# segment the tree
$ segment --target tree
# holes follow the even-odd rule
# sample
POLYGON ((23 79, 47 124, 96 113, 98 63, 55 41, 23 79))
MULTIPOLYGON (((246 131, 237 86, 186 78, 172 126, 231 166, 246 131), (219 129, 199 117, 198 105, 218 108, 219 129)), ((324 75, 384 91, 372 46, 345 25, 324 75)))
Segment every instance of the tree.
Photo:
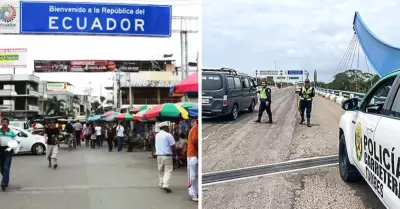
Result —
POLYGON ((95 113, 95 114, 99 114, 100 111, 99 110, 100 105, 99 101, 95 100, 95 101, 91 103, 92 111, 96 112, 95 113))
POLYGON ((378 75, 375 75, 370 73, 366 73, 359 70, 351 69, 353 70, 348 70, 344 72, 339 73, 335 75, 333 81, 327 84, 327 88, 338 90, 341 90, 355 92, 361 92, 359 93, 365 92, 374 84, 380 79, 378 75))
POLYGON ((65 101, 63 100, 58 100, 56 96, 54 96, 50 101, 48 105, 48 107, 46 111, 46 115, 49 115, 51 111, 53 111, 53 115, 60 116, 65 115, 65 109, 64 111, 65 105, 64 106, 65 101))

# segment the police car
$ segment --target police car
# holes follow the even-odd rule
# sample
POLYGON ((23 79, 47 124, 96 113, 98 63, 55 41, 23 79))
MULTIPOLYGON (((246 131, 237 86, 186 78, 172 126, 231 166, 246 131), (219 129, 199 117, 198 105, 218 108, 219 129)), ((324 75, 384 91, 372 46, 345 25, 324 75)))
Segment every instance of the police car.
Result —
POLYGON ((339 169, 341 178, 346 182, 354 182, 363 177, 375 193, 387 208, 400 208, 400 69, 383 77, 370 89, 362 100, 355 98, 349 99, 343 102, 342 107, 346 111, 341 117, 339 125, 339 169))

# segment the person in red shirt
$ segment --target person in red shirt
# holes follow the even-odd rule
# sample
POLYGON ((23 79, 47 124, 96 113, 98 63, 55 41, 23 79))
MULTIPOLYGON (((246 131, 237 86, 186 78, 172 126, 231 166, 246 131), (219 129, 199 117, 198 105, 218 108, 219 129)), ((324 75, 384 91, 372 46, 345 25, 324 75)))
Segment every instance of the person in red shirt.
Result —
POLYGON ((189 193, 190 196, 193 201, 198 201, 198 137, 198 124, 196 120, 196 124, 190 129, 188 137, 187 154, 187 161, 188 179, 189 183, 188 187, 189 193))

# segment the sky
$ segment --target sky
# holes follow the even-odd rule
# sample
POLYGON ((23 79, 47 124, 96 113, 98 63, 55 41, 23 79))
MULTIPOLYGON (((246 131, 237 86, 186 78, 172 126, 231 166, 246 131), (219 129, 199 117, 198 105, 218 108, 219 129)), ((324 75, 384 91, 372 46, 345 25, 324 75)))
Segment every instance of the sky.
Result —
MULTIPOLYGON (((101 36, 72 36, 50 35, 0 35, 0 48, 27 48, 27 69, 16 69, 16 74, 25 74, 33 72, 33 60, 40 60, 137 60, 162 59, 164 54, 173 54, 172 59, 176 59, 176 66, 180 65, 181 50, 179 33, 173 33, 170 38, 123 37, 111 36, 113 37, 101 36)), ((100 86, 112 86, 111 73, 46 73, 40 74, 36 73, 42 80, 69 82, 74 85, 74 93, 78 94, 82 94, 84 88, 91 87, 93 90, 93 96, 100 96, 100 86)), ((201 13, 200 8, 200 4, 195 0, 143 0, 139 1, 129 0, 118 0, 117 3, 153 4, 172 5, 172 10, 173 16, 179 16, 200 17, 201 13)), ((199 33, 188 35, 188 56, 190 62, 196 62, 196 57, 201 45, 201 38, 199 33)), ((200 30, 199 23, 192 22, 190 27, 200 30)), ((11 69, 2 69, 1 74, 9 74, 14 71, 11 69)), ((93 0, 75 0, 78 2, 93 2, 93 0)), ((102 96, 107 95, 106 90, 102 89, 102 96)), ((175 29, 181 27, 173 24, 172 28, 175 29)), ((66 1, 64 0, 54 0, 57 1, 66 1)), ((105 0, 102 2, 110 2, 105 0)))
MULTIPOLYGON (((400 16, 400 2, 396 0, 375 1, 371 0, 301 0, 253 0, 249 1, 241 0, 203 0, 203 67, 213 68, 218 67, 229 67, 254 76, 256 70, 274 70, 276 65, 278 70, 306 70, 312 74, 316 68, 319 81, 330 81, 336 70, 348 46, 353 35, 353 19, 355 11, 359 12, 366 25, 382 40, 395 46, 400 46, 400 27, 398 23, 400 16)), ((368 71, 361 47, 360 50, 360 69, 368 71)))

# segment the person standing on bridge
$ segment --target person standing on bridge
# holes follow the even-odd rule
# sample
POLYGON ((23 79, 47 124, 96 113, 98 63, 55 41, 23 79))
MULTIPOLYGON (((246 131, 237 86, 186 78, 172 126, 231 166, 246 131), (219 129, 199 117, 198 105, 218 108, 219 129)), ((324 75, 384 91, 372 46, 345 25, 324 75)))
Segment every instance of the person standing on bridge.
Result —
POLYGON ((307 125, 309 127, 311 127, 310 121, 311 115, 312 103, 312 99, 315 95, 315 91, 313 87, 311 87, 310 80, 307 78, 305 81, 305 86, 301 88, 300 93, 299 91, 300 101, 300 109, 301 119, 300 124, 303 124, 305 120, 304 119, 304 113, 306 109, 307 125))
POLYGON ((263 80, 262 85, 262 89, 259 91, 258 92, 260 95, 260 104, 259 108, 258 119, 254 122, 261 123, 261 119, 264 111, 266 111, 268 115, 269 119, 267 123, 272 123, 272 119, 271 104, 271 89, 267 87, 265 82, 263 80))

